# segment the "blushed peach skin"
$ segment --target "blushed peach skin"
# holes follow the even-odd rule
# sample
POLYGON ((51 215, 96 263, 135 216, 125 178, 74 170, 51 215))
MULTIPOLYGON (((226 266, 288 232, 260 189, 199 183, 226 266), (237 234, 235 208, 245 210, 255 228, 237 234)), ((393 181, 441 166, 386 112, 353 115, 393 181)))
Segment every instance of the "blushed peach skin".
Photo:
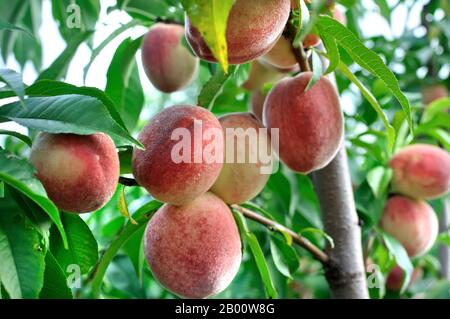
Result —
POLYGON ((305 174, 324 167, 334 158, 343 140, 343 118, 341 112, 339 100, 336 90, 330 81, 323 77, 306 92, 304 91, 312 76, 312 72, 305 72, 293 78, 283 79, 274 86, 265 100, 263 112, 263 123, 269 129, 279 129, 279 158, 292 170, 305 174))
POLYGON ((211 193, 206 193, 189 204, 182 206, 175 206, 167 204, 160 208, 147 225, 144 238, 145 255, 151 270, 156 279, 166 288, 179 296, 186 298, 206 298, 214 295, 222 291, 231 283, 239 268, 241 261, 241 243, 239 233, 231 211, 223 201, 211 193))
POLYGON ((448 91, 446 86, 438 84, 436 84, 423 88, 422 91, 422 101, 424 105, 427 105, 436 100, 441 98, 448 97, 448 91))
POLYGON ((450 154, 446 151, 436 146, 424 144, 414 144, 406 147, 402 149, 392 157, 389 164, 393 171, 393 176, 392 183, 394 191, 398 192, 402 194, 417 198, 430 199, 442 196, 450 190, 450 154))
MULTIPOLYGON (((386 282, 386 288, 391 291, 398 292, 400 292, 404 282, 404 271, 397 265, 392 268, 387 277, 386 282)), ((415 268, 413 271, 411 280, 409 285, 411 285, 415 282, 420 278, 422 274, 422 270, 419 268, 415 268)))
POLYGON ((272 49, 264 55, 259 58, 263 63, 267 63, 276 68, 284 70, 294 69, 297 64, 297 60, 295 56, 293 51, 291 43, 283 34, 278 40, 272 49))
POLYGON ((211 148, 213 154, 216 150, 222 158, 223 150, 223 140, 222 129, 219 122, 212 113, 205 109, 197 106, 180 105, 167 108, 163 110, 150 120, 139 135, 140 142, 145 146, 145 150, 134 149, 132 163, 133 173, 139 185, 143 186, 155 198, 164 202, 179 205, 188 203, 206 192, 212 186, 219 174, 222 167, 222 161, 210 161, 202 156, 200 164, 195 162, 194 149, 196 145, 194 129, 194 121, 200 121, 202 125, 202 135, 200 139, 201 144, 198 148, 199 154, 204 154, 205 149, 211 148), (182 142, 178 137, 172 140, 172 135, 176 129, 186 128, 191 133, 191 151, 190 162, 183 162, 177 163, 172 156, 172 152, 176 144, 182 142), (209 129, 216 130, 217 136, 206 136, 205 134, 209 129))
POLYGON ((58 134, 40 133, 33 144, 29 160, 36 169, 36 176, 42 183, 49 197, 59 209, 67 212, 78 213, 92 212, 101 208, 110 200, 117 186, 119 174, 119 158, 114 144, 110 137, 102 133, 90 135, 58 134))
POLYGON ((424 254, 429 251, 436 239, 438 232, 438 221, 434 211, 426 202, 402 196, 395 196, 388 199, 381 220, 381 226, 383 230, 397 239, 404 247, 410 257, 419 256, 424 254))
MULTIPOLYGON (((242 64, 255 59, 269 51, 274 45, 280 36, 288 19, 290 11, 290 4, 289 0, 237 0, 231 10, 228 18, 226 35, 228 51, 228 62, 231 64, 242 64)), ((196 55, 202 59, 212 62, 217 62, 210 50, 204 41, 199 31, 193 26, 188 18, 186 18, 186 37, 196 55)))
POLYGON ((225 137, 225 149, 228 157, 225 162, 218 178, 211 189, 211 192, 213 192, 228 204, 240 204, 252 199, 260 193, 268 181, 270 174, 260 172, 263 165, 269 165, 269 163, 263 163, 261 158, 258 153, 260 149, 261 144, 265 144, 265 149, 267 149, 268 156, 271 156, 272 152, 269 136, 263 131, 259 130, 264 127, 256 117, 249 113, 236 113, 222 116, 219 120, 223 128, 225 137), (245 148, 238 146, 239 138, 235 138, 234 131, 227 132, 227 129, 231 129, 254 130, 259 139, 250 143, 249 138, 245 138, 245 148), (234 148, 229 147, 232 153, 228 154, 227 143, 234 141, 234 148), (237 160, 241 157, 244 161, 240 163, 237 160), (251 162, 252 158, 257 159, 256 163, 251 162), (234 162, 229 162, 230 158, 234 162))
POLYGON ((169 93, 177 91, 188 85, 193 79, 197 71, 199 63, 198 58, 193 56, 188 49, 183 46, 181 41, 184 36, 184 27, 176 24, 171 24, 155 23, 149 30, 143 41, 142 48, 142 61, 144 69, 149 79, 154 86, 162 92, 169 93))

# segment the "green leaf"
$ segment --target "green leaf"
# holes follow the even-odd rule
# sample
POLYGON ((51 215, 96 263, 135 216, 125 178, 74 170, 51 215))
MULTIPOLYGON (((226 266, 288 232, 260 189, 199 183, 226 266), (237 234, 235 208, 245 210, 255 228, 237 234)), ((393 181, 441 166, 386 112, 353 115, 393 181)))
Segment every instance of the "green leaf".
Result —
POLYGON ((314 50, 312 52, 312 61, 313 73, 311 78, 306 88, 305 87, 305 91, 309 90, 317 81, 319 81, 323 73, 322 64, 322 62, 318 53, 314 50))
MULTIPOLYGON (((9 4, 14 8, 10 11, 10 15, 6 18, 8 25, 15 25, 20 23, 26 12, 28 8, 30 3, 27 1, 17 1, 9 4)), ((9 54, 12 51, 15 39, 15 34, 10 30, 6 30, 3 35, 2 42, 0 46, 2 55, 4 61, 6 61, 9 54)))
POLYGON ((112 41, 118 36, 127 30, 134 27, 134 26, 139 25, 139 21, 137 20, 133 20, 128 23, 122 26, 115 30, 101 43, 93 50, 88 64, 84 67, 84 79, 86 79, 86 77, 91 65, 103 49, 112 41))
POLYGON ((128 129, 133 130, 137 123, 144 104, 144 96, 143 89, 141 85, 135 56, 137 51, 140 47, 142 42, 142 37, 134 40, 130 38, 125 39, 119 46, 116 51, 107 72, 107 82, 105 90, 106 94, 115 102, 118 111, 124 120, 128 129))
POLYGON ((27 136, 14 131, 12 131, 0 129, 0 135, 7 135, 15 137, 19 139, 31 147, 32 146, 32 142, 30 138, 27 136))
POLYGON ((41 97, 48 96, 56 96, 70 94, 76 94, 90 96, 97 99, 101 101, 107 109, 111 116, 122 128, 126 129, 126 126, 117 110, 117 108, 114 103, 103 91, 98 89, 94 87, 80 87, 70 84, 62 82, 51 80, 42 80, 36 82, 32 85, 26 89, 27 95, 36 97, 41 96, 41 97))
POLYGON ((45 258, 45 262, 44 283, 41 291, 39 297, 41 299, 73 299, 72 291, 68 288, 67 278, 64 272, 58 262, 50 251, 48 251, 45 258))
POLYGON ((123 249, 130 259, 136 272, 137 276, 140 281, 142 280, 143 270, 145 262, 144 247, 144 243, 143 238, 145 231, 145 227, 142 227, 132 235, 130 237, 127 241, 123 246, 123 249))
POLYGON ((324 15, 320 15, 317 21, 316 27, 318 28, 321 35, 324 34, 334 38, 338 44, 342 46, 353 59, 356 62, 362 67, 384 82, 387 87, 394 95, 402 107, 406 115, 411 132, 412 132, 413 128, 410 105, 408 100, 399 87, 398 81, 392 71, 386 66, 381 58, 374 52, 364 46, 360 39, 343 25, 331 17, 324 15))
POLYGON ((10 297, 13 299, 22 298, 37 298, 43 285, 45 264, 44 260, 45 256, 45 252, 38 233, 31 223, 21 211, 17 204, 8 196, 0 200, 0 281, 10 297))
POLYGON ((130 142, 142 148, 142 145, 136 140, 124 129, 113 120, 104 104, 98 99, 88 96, 73 94, 50 97, 33 97, 25 100, 26 108, 16 102, 0 107, 0 118, 5 118, 18 123, 29 128, 51 133, 72 133, 82 135, 86 135, 93 134, 100 131, 105 133, 130 142))
POLYGON ((30 37, 32 39, 36 41, 36 39, 32 33, 28 30, 24 28, 17 25, 12 24, 5 21, 0 20, 0 31, 2 30, 19 31, 24 33, 30 37))
POLYGON ((381 119, 386 129, 388 140, 388 145, 387 150, 388 148, 389 153, 392 152, 394 146, 396 134, 395 130, 390 123, 386 115, 383 111, 381 106, 373 95, 364 85, 350 70, 345 64, 341 61, 338 66, 341 72, 352 82, 359 88, 362 94, 366 99, 373 107, 376 112, 381 119))
POLYGON ((180 0, 193 26, 195 26, 199 31, 210 50, 221 66, 224 73, 228 73, 228 57, 226 35, 227 22, 229 14, 234 4, 235 0, 180 0))
POLYGON ((64 77, 70 64, 72 60, 75 55, 78 48, 86 39, 92 35, 92 32, 80 33, 82 32, 78 32, 72 37, 71 37, 66 47, 62 53, 58 57, 49 67, 40 74, 37 80, 49 79, 50 80, 56 80, 64 77))
POLYGON ((4 187, 5 189, 4 182, 2 181, 0 181, 0 199, 3 198, 4 198, 4 191, 5 193, 4 187))
POLYGON ((132 217, 128 209, 128 207, 125 196, 125 186, 122 186, 121 188, 119 200, 118 205, 119 212, 122 213, 120 214, 130 220, 131 223, 136 224, 137 224, 135 220, 132 217))
POLYGON ((134 224, 129 221, 128 222, 114 241, 110 245, 103 255, 101 257, 93 273, 91 274, 92 278, 92 293, 94 297, 99 297, 104 276, 109 265, 120 249, 132 236, 142 228, 146 226, 153 213, 157 211, 163 204, 155 200, 152 200, 140 208, 132 215, 137 224, 134 224))
POLYGON ((25 91, 23 82, 22 81, 22 76, 21 74, 9 69, 0 69, 0 81, 4 82, 10 88, 11 88, 20 99, 22 102, 24 99, 25 91))
POLYGON ((238 68, 238 66, 230 66, 228 74, 221 69, 217 69, 216 73, 206 82, 201 91, 198 97, 198 105, 206 108, 210 110, 212 109, 215 100, 221 93, 226 81, 234 75, 238 68))
POLYGON ((399 241, 387 233, 383 233, 383 239, 390 253, 392 253, 394 256, 398 265, 404 270, 405 277, 401 291, 403 293, 408 287, 412 277, 413 270, 413 266, 410 260, 406 251, 399 241))
POLYGON ((392 176, 392 169, 381 166, 377 166, 369 171, 367 175, 367 179, 368 183, 372 190, 376 198, 380 198, 382 194, 386 191, 392 176))
POLYGON ((340 62, 340 55, 338 47, 335 39, 327 34, 321 34, 320 36, 325 47, 326 51, 326 56, 330 63, 327 69, 324 74, 326 75, 333 72, 338 66, 340 62))
POLYGON ((450 98, 443 98, 435 100, 427 106, 423 114, 421 121, 421 123, 427 123, 434 119, 434 118, 443 114, 450 109, 450 98))
POLYGON ((268 298, 273 299, 277 298, 277 292, 268 266, 263 252, 258 241, 257 237, 252 233, 250 231, 243 215, 239 212, 233 210, 236 221, 240 231, 243 236, 245 236, 245 239, 249 246, 264 285, 266 294, 268 298))
POLYGON ((55 224, 62 237, 64 245, 67 246, 67 238, 57 207, 47 198, 46 193, 41 183, 34 176, 35 169, 26 161, 16 156, 11 154, 4 150, 0 150, 0 179, 9 185, 22 193, 35 202, 38 206, 44 210, 55 224))
POLYGON ((68 266, 72 265, 76 265, 79 267, 81 274, 85 274, 89 272, 98 260, 98 246, 97 242, 89 228, 80 216, 74 214, 62 213, 61 218, 67 235, 68 243, 68 249, 65 249, 61 243, 58 233, 55 232, 53 227, 51 231, 50 250, 57 260, 63 270, 66 271, 68 266))
POLYGON ((334 248, 335 246, 333 238, 322 230, 317 228, 308 227, 302 229, 299 234, 302 235, 306 233, 316 233, 322 236, 323 237, 328 241, 331 248, 334 248))
POLYGON ((150 1, 146 0, 118 0, 117 5, 120 9, 125 11, 131 16, 136 19, 143 20, 155 21, 158 17, 162 17, 166 16, 169 11, 170 13, 169 4, 164 0, 154 0, 150 1))
POLYGON ((273 261, 278 270, 286 277, 292 279, 295 272, 299 269, 300 265, 299 258, 294 248, 284 241, 272 236, 270 243, 270 247, 273 261))

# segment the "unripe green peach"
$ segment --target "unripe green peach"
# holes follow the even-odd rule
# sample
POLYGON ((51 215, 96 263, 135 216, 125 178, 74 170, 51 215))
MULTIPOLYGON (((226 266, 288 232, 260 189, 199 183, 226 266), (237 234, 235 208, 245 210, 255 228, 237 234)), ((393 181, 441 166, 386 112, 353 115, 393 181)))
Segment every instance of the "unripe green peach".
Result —
POLYGON ((67 212, 78 213, 92 212, 101 208, 110 200, 117 186, 119 174, 119 158, 114 144, 110 137, 102 133, 90 135, 58 134, 40 133, 33 144, 29 160, 36 169, 36 176, 42 183, 49 197, 59 209, 67 212))
POLYGON ((170 93, 181 89, 189 84, 193 79, 198 67, 199 62, 198 58, 193 56, 188 49, 183 46, 181 41, 184 35, 184 30, 183 26, 172 24, 155 23, 149 30, 143 41, 142 48, 142 61, 144 69, 151 83, 158 89, 163 92, 170 93))
POLYGON ((393 156, 389 164, 393 171, 392 185, 394 190, 402 194, 417 198, 430 199, 439 197, 447 193, 450 189, 450 154, 446 151, 436 146, 425 144, 416 144, 405 147, 393 156))
POLYGON ((438 230, 438 221, 434 211, 425 201, 417 200, 412 198, 401 196, 395 196, 388 199, 381 220, 381 226, 383 230, 397 239, 404 247, 410 257, 422 255, 426 253, 432 246, 437 238, 438 230))
POLYGON ((207 193, 202 195, 189 204, 181 206, 163 205, 152 218, 147 226, 144 237, 144 246, 146 259, 155 278, 166 288, 179 296, 186 298, 205 298, 215 295, 227 288, 235 276, 239 268, 241 260, 241 243, 239 233, 231 211, 221 199, 211 193, 207 193))
POLYGON ((296 172, 307 173, 324 167, 333 159, 339 148, 343 139, 343 119, 340 108, 339 97, 333 85, 327 78, 323 77, 312 86, 309 90, 305 90, 312 76, 312 72, 304 72, 295 77, 281 80, 273 87, 266 99, 263 111, 263 122, 268 129, 279 129, 279 157, 286 165, 296 172))
POLYGON ((223 128, 225 137, 225 162, 218 178, 210 190, 229 204, 240 204, 252 199, 259 194, 264 187, 270 177, 272 160, 272 152, 270 140, 260 121, 250 113, 236 113, 222 116, 219 120, 223 128), (267 168, 267 173, 262 170, 263 166, 267 168))
POLYGON ((221 125, 212 113, 202 107, 184 105, 182 106, 173 106, 165 109, 152 118, 139 135, 140 142, 145 146, 145 150, 134 149, 132 163, 133 173, 138 183, 145 188, 155 198, 164 202, 179 205, 188 203, 206 192, 213 184, 219 175, 222 166, 223 150, 223 135, 221 125))
MULTIPOLYGON (((268 52, 274 45, 280 36, 284 28, 289 17, 290 9, 290 4, 289 0, 237 0, 231 10, 228 19, 226 32, 226 36, 228 52, 228 62, 231 64, 241 64, 251 61, 268 52)), ((188 18, 186 18, 186 37, 196 55, 205 60, 215 62, 216 61, 201 35, 199 31, 193 26, 188 18)))

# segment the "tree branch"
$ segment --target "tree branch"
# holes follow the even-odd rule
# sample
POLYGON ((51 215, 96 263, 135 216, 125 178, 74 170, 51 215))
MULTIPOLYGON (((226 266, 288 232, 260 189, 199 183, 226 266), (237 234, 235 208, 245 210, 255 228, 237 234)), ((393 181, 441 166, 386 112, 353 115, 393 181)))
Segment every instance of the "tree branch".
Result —
POLYGON ((315 258, 323 264, 328 263, 329 259, 328 255, 305 238, 301 236, 292 230, 278 223, 248 209, 238 205, 230 205, 233 209, 243 214, 243 216, 256 222, 264 226, 273 231, 276 231, 282 233, 286 233, 292 237, 294 243, 305 249, 311 253, 315 258))
POLYGON ((122 177, 123 176, 119 177, 119 184, 121 184, 125 186, 129 186, 131 187, 136 186, 140 186, 135 179, 132 178, 122 177))
MULTIPOLYGON (((300 67, 300 71, 302 72, 311 71, 311 67, 310 67, 306 53, 303 47, 302 42, 300 42, 298 47, 292 46, 292 49, 298 63, 300 67)), ((286 33, 291 43, 293 43, 297 33, 297 31, 294 25, 290 22, 288 22, 287 27, 286 33)))

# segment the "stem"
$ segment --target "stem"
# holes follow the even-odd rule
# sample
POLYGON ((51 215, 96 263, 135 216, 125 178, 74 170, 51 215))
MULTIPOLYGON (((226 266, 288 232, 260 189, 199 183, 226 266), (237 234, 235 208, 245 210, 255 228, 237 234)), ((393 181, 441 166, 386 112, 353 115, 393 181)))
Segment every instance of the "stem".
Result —
MULTIPOLYGON (((300 42, 298 47, 292 46, 292 49, 295 56, 300 67, 300 71, 303 72, 311 71, 311 67, 310 67, 306 53, 301 42, 300 42)), ((293 43, 294 39, 295 39, 297 30, 296 29, 294 25, 290 22, 288 22, 287 27, 287 36, 291 43, 293 43)))
POLYGON ((119 183, 125 186, 140 186, 135 179, 132 178, 122 177, 123 176, 119 177, 119 183))
POLYGON ((288 228, 274 221, 264 217, 259 214, 238 205, 232 205, 231 207, 235 210, 243 214, 243 216, 256 222, 264 226, 273 231, 276 231, 282 233, 286 233, 292 237, 294 243, 302 247, 308 251, 319 261, 324 264, 328 263, 329 257, 321 250, 305 238, 288 228))

